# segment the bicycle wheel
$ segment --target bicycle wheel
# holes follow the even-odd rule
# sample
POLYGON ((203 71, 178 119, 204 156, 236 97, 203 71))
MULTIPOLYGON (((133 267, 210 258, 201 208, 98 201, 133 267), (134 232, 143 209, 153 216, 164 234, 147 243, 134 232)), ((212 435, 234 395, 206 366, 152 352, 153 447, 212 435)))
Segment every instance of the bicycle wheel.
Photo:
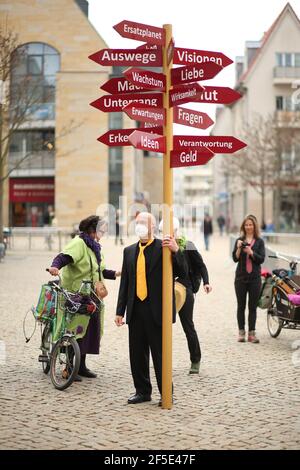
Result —
POLYGON ((80 364, 80 349, 75 337, 69 336, 63 336, 54 346, 52 351, 50 363, 50 374, 51 380, 55 388, 59 390, 64 390, 72 384, 78 372, 80 364))
POLYGON ((49 355, 51 342, 51 327, 50 323, 46 323, 42 333, 41 348, 43 358, 42 365, 43 372, 48 375, 50 368, 50 359, 49 355), (47 361, 45 358, 47 355, 47 361))
POLYGON ((281 331, 283 326, 283 322, 277 315, 276 307, 271 308, 273 309, 268 310, 267 317, 267 327, 270 335, 274 338, 278 337, 281 331))

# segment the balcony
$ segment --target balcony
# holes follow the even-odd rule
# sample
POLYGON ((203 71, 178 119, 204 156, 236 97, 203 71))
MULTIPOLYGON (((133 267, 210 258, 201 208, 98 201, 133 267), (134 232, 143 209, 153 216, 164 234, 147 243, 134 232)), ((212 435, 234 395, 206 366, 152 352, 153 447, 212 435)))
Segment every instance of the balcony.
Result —
POLYGON ((300 111, 287 111, 280 110, 276 111, 276 119, 278 127, 287 128, 300 128, 300 111))
POLYGON ((273 83, 276 84, 292 84, 296 79, 300 79, 300 67, 289 67, 276 66, 273 70, 273 83))
POLYGON ((19 162, 21 162, 25 155, 24 153, 20 152, 16 152, 10 153, 8 161, 8 167, 9 171, 12 171, 11 176, 53 176, 55 167, 55 151, 41 151, 39 152, 33 152, 18 166, 19 162))

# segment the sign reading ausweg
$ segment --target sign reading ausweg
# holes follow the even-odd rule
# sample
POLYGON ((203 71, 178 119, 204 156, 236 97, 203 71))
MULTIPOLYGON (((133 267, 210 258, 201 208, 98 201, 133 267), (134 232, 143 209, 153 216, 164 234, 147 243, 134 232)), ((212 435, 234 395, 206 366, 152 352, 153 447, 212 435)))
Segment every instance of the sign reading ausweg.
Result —
POLYGON ((158 67, 162 66, 162 53, 161 49, 142 50, 130 49, 103 49, 90 55, 89 58, 99 64, 105 66, 111 65, 118 66, 139 66, 158 67))

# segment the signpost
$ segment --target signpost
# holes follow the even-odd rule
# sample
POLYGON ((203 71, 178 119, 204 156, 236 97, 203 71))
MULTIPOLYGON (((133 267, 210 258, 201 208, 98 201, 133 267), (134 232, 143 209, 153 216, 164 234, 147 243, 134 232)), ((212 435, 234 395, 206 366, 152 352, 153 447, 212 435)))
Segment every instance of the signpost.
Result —
POLYGON ((141 86, 145 89, 155 89, 165 91, 166 80, 164 75, 159 73, 154 72, 136 68, 131 68, 124 72, 125 77, 135 86, 141 86))
POLYGON ((222 69, 221 66, 213 62, 207 62, 209 63, 192 65, 181 67, 176 68, 171 71, 171 79, 172 85, 178 85, 186 83, 194 82, 202 80, 206 80, 214 78, 222 69))
MULTIPOLYGON (((130 66, 121 77, 112 78, 100 87, 108 93, 89 104, 104 112, 126 112, 130 118, 144 123, 139 129, 110 129, 97 139, 108 147, 132 145, 137 149, 154 152, 163 153, 163 236, 173 234, 173 168, 207 164, 217 153, 233 153, 245 147, 245 143, 231 136, 193 136, 177 135, 173 137, 173 114, 175 123, 206 130, 214 121, 205 113, 178 106, 190 102, 231 104, 242 96, 238 92, 227 87, 202 86, 197 82, 213 78, 225 67, 233 62, 224 53, 175 47, 171 25, 165 25, 161 28, 125 20, 113 27, 123 37, 143 42, 135 49, 103 49, 89 56, 90 59, 103 66, 130 66), (162 73, 146 70, 145 67, 163 67, 162 73), (182 66, 172 69, 173 63, 182 66)), ((164 246, 162 255, 163 259, 162 352, 162 409, 172 409, 172 339, 173 285, 172 258, 170 250, 164 246)))
POLYGON ((199 165, 203 165, 213 158, 214 154, 213 152, 206 148, 203 148, 199 150, 191 150, 175 151, 177 150, 171 152, 171 167, 182 167, 199 165))
POLYGON ((176 105, 173 109, 173 119, 174 123, 180 124, 196 128, 202 129, 206 129, 215 123, 206 113, 199 112, 191 109, 183 108, 176 105))
POLYGON ((122 109, 130 118, 142 122, 153 123, 157 125, 157 126, 161 126, 165 124, 165 117, 166 113, 164 108, 146 107, 140 106, 133 103, 131 103, 122 109))

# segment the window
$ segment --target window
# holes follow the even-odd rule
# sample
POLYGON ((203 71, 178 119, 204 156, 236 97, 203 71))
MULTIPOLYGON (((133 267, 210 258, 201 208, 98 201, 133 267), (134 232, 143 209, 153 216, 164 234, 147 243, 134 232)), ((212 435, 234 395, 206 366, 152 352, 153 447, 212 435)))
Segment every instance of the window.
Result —
POLYGON ((300 109, 300 103, 292 99, 292 96, 277 96, 276 99, 276 110, 279 111, 299 111, 300 109))
POLYGON ((21 153, 26 154, 32 152, 36 152, 49 151, 54 150, 54 130, 34 130, 32 131, 17 131, 13 134, 12 139, 10 143, 10 153, 21 153))
POLYGON ((18 48, 13 57, 12 63, 11 84, 11 96, 12 112, 18 112, 21 108, 23 104, 28 112, 28 116, 31 120, 44 119, 54 119, 56 75, 60 68, 60 57, 58 53, 54 48, 42 43, 30 43, 18 48))
POLYGON ((300 53, 276 53, 276 66, 279 67, 300 67, 300 53))

